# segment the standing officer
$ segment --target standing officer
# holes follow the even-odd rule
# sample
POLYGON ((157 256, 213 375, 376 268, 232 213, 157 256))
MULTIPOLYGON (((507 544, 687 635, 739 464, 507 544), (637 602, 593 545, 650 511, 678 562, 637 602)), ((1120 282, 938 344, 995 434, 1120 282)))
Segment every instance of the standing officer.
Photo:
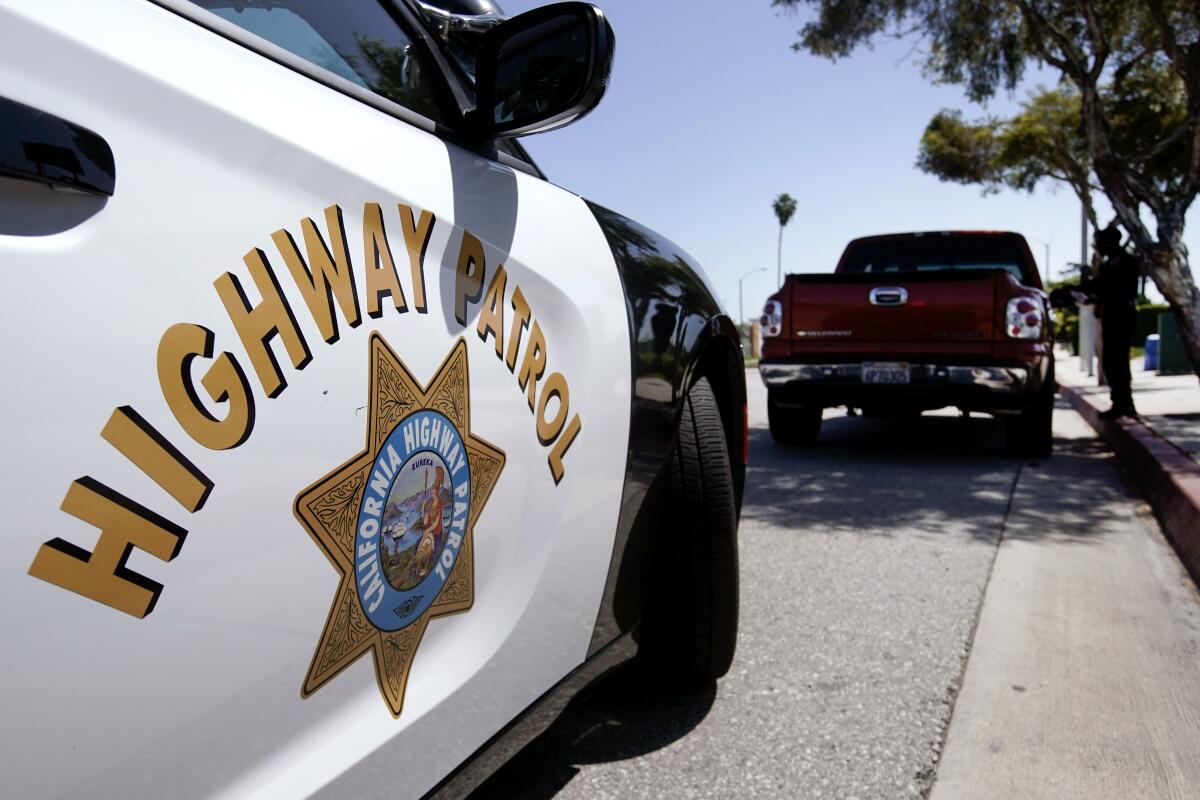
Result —
POLYGON ((1102 325, 1102 361, 1104 373, 1110 385, 1111 409, 1100 414, 1101 419, 1111 420, 1123 417, 1137 417, 1131 391, 1130 350, 1136 322, 1136 305, 1139 271, 1137 261, 1121 245, 1122 234, 1115 221, 1095 234, 1095 247, 1101 258, 1098 275, 1083 287, 1097 305, 1097 313, 1102 325))

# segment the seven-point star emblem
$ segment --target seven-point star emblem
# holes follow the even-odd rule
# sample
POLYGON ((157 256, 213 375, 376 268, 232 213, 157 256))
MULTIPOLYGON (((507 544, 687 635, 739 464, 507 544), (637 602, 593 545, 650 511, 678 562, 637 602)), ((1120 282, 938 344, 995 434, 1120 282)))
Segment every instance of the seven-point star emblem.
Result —
POLYGON ((366 449, 302 492, 295 501, 295 514, 338 572, 341 580, 301 693, 307 697, 368 651, 372 651, 379 687, 393 716, 400 715, 409 670, 429 619, 470 609, 474 598, 473 528, 506 463, 504 453, 471 432, 467 346, 461 337, 424 388, 377 331, 371 335, 366 449))

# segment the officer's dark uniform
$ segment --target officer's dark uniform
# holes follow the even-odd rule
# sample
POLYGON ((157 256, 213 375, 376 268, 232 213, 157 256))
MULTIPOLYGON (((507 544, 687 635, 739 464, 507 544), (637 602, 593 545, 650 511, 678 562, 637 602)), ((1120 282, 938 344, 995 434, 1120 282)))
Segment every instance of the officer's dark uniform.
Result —
POLYGON ((1097 248, 1103 257, 1098 274, 1087 288, 1096 304, 1102 327, 1102 360, 1104 372, 1110 387, 1112 407, 1103 417, 1137 416, 1132 398, 1129 353, 1136 324, 1136 303, 1139 275, 1138 262, 1120 246, 1121 233, 1112 226, 1096 234, 1097 248))

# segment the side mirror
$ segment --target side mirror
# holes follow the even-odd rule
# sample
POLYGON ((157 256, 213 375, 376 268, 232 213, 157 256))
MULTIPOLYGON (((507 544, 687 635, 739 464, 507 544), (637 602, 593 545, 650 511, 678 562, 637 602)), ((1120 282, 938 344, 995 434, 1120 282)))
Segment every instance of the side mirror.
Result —
POLYGON ((504 21, 482 35, 476 57, 476 107, 467 118, 480 136, 505 138, 547 131, 569 124, 593 110, 606 90, 614 52, 614 34, 601 10, 585 2, 562 2, 533 10, 504 21))

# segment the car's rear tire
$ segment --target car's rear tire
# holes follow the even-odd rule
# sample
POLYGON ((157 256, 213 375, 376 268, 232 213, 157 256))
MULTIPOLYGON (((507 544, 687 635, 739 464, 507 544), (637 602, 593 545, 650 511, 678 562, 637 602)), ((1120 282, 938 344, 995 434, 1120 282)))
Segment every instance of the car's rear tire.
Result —
POLYGON ((1047 387, 1030 406, 1018 415, 1010 418, 1006 421, 1006 449, 1012 455, 1028 458, 1045 458, 1051 456, 1053 444, 1052 428, 1055 394, 1052 382, 1047 387))
POLYGON ((736 647, 739 602, 737 546, 737 520, 730 458, 719 408, 708 381, 702 377, 685 396, 676 445, 668 469, 668 502, 661 517, 664 535, 657 568, 653 573, 641 630, 639 657, 643 664, 664 678, 695 684, 710 682, 728 672, 736 647))
POLYGON ((823 408, 819 406, 807 405, 782 406, 771 392, 768 392, 768 419, 771 436, 777 443, 788 445, 802 445, 814 443, 818 438, 822 422, 823 408))

